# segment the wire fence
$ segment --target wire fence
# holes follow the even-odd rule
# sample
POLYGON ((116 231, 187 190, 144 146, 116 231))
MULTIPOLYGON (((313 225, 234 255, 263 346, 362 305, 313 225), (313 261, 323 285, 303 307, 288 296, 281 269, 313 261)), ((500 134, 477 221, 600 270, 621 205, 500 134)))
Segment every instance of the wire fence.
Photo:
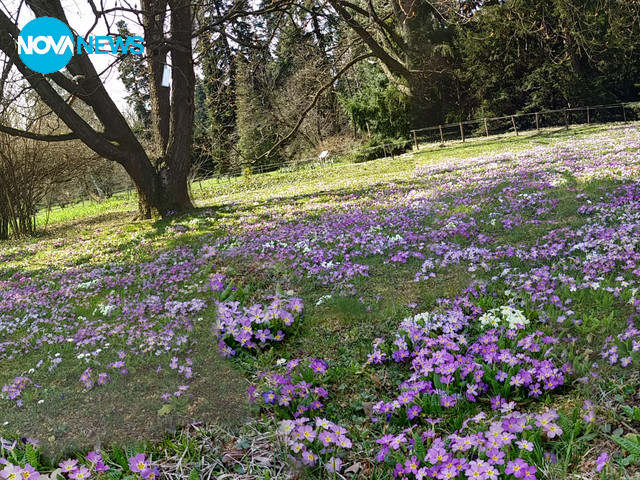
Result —
POLYGON ((470 139, 494 135, 512 133, 517 137, 521 132, 535 130, 539 132, 542 128, 563 127, 568 129, 573 125, 590 125, 596 123, 622 122, 633 121, 640 119, 640 102, 567 108, 509 115, 496 117, 487 117, 411 130, 415 150, 420 150, 421 143, 438 143, 442 145, 452 141, 460 141, 464 142, 470 139))
MULTIPOLYGON (((190 183, 192 190, 197 183, 203 191, 203 181, 214 181, 218 183, 239 181, 248 176, 274 172, 287 173, 333 166, 336 158, 340 158, 340 165, 351 165, 362 162, 353 161, 356 155, 372 158, 393 158, 407 151, 417 151, 425 147, 437 145, 443 146, 453 142, 465 142, 471 140, 506 134, 518 136, 522 133, 557 127, 569 129, 571 126, 634 121, 640 120, 640 101, 614 104, 589 106, 524 113, 494 117, 487 117, 411 130, 409 138, 368 147, 359 147, 341 155, 328 155, 323 158, 313 157, 263 165, 248 163, 239 164, 223 173, 213 170, 201 169, 196 172, 190 183)), ((129 200, 135 191, 135 187, 131 186, 111 193, 116 194, 126 193, 129 200)), ((95 202, 93 198, 84 195, 78 202, 95 202)))

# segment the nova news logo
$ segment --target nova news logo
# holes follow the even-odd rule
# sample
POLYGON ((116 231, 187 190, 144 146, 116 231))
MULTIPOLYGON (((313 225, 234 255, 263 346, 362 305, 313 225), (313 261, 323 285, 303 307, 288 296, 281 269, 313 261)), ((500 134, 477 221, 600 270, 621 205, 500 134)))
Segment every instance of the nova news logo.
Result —
POLYGON ((125 38, 118 36, 90 36, 85 39, 79 36, 75 39, 70 29, 65 23, 58 19, 50 17, 39 17, 27 23, 20 32, 18 39, 18 55, 29 69, 42 74, 52 73, 60 70, 68 64, 74 54, 81 54, 83 49, 88 54, 111 54, 123 53, 140 54, 144 53, 143 37, 137 36, 129 36, 125 38))

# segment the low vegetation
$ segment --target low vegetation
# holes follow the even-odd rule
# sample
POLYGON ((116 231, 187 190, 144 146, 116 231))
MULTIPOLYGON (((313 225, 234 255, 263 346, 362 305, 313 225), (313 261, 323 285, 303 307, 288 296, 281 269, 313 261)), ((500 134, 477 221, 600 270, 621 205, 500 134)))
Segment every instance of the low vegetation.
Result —
POLYGON ((365 163, 241 177, 230 182, 208 181, 191 186, 200 208, 190 215, 124 225, 118 219, 137 208, 125 195, 113 199, 108 211, 80 205, 50 213, 48 236, 11 242, 0 253, 0 454, 3 478, 111 478, 479 478, 626 478, 634 476, 640 457, 638 375, 640 333, 634 322, 640 303, 638 298, 640 206, 638 124, 622 124, 433 148, 365 163))

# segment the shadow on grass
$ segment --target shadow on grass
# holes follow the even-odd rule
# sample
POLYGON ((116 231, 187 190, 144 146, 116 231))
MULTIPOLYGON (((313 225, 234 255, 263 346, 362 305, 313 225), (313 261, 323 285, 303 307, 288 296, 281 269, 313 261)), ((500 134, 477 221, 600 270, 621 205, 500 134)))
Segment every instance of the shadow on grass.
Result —
POLYGON ((158 376, 152 366, 147 365, 129 373, 136 376, 134 381, 114 377, 112 383, 86 391, 61 393, 64 389, 54 387, 43 393, 44 403, 27 405, 19 410, 15 407, 10 407, 12 411, 0 416, 9 419, 9 428, 20 435, 37 439, 42 443, 43 454, 55 461, 75 452, 90 450, 96 446, 107 447, 115 444, 125 448, 142 442, 161 440, 165 434, 173 432, 179 426, 199 421, 234 427, 248 420, 249 411, 246 395, 247 384, 242 374, 234 369, 231 364, 218 356, 216 351, 208 346, 202 345, 204 351, 194 353, 199 365, 186 395, 190 397, 187 402, 172 402, 164 414, 158 392, 158 376))

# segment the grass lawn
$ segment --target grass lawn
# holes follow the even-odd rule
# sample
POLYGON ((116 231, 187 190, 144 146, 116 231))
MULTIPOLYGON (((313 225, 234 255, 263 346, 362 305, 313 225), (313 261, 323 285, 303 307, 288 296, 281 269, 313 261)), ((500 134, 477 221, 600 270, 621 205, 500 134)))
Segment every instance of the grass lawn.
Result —
POLYGON ((168 478, 215 478, 224 474, 241 478, 402 478, 478 472, 486 478, 553 478, 622 478, 633 475, 640 457, 639 332, 634 327, 640 271, 640 124, 618 124, 477 140, 440 147, 432 146, 392 159, 242 177, 230 181, 206 180, 191 186, 199 208, 190 215, 156 222, 130 222, 136 200, 124 193, 102 204, 75 205, 38 217, 47 234, 0 245, 0 438, 0 456, 13 464, 38 463, 41 471, 52 471, 63 458, 76 458, 95 475, 116 478, 139 475, 127 459, 140 452, 168 478), (85 453, 99 448, 110 471, 101 474, 85 453), (488 445, 490 432, 507 435, 499 443, 488 445), (11 450, 11 439, 30 438, 11 450), (457 449, 464 436, 471 444, 457 449))

